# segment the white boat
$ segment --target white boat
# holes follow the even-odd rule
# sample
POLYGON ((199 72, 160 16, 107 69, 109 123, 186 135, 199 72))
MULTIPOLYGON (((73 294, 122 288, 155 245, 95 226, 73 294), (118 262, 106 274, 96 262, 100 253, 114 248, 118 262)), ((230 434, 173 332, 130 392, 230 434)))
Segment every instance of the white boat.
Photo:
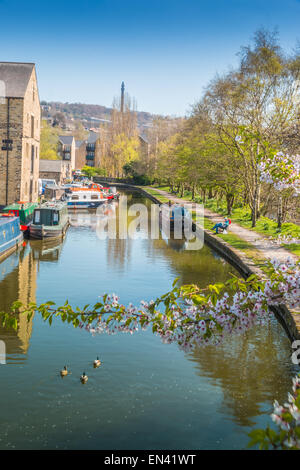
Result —
POLYGON ((109 200, 99 191, 87 190, 79 191, 75 191, 67 195, 66 199, 68 208, 71 209, 94 209, 107 202, 109 200))

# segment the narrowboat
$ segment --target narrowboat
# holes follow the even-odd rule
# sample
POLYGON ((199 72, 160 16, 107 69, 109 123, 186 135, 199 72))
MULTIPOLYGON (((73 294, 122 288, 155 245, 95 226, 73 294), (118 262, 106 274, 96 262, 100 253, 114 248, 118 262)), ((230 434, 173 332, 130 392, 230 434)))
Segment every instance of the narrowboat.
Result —
POLYGON ((68 209, 94 209, 105 203, 108 199, 104 196, 102 192, 93 190, 87 191, 89 190, 80 190, 78 191, 74 191, 66 197, 67 205, 68 209))
POLYGON ((161 206, 160 217, 160 222, 166 229, 167 225, 172 231, 178 227, 178 229, 184 229, 185 224, 191 225, 192 222, 190 212, 182 206, 178 204, 174 204, 170 206, 164 204, 161 206))
POLYGON ((15 250, 22 243, 23 239, 23 234, 20 229, 20 221, 19 217, 17 217, 7 214, 0 214, 0 259, 1 259, 7 256, 15 250))
POLYGON ((18 202, 7 206, 1 211, 9 215, 15 216, 20 218, 20 228, 26 235, 29 234, 29 229, 31 222, 32 224, 34 209, 39 205, 35 203, 18 202))
POLYGON ((37 239, 44 239, 64 237, 69 225, 68 212, 66 203, 59 201, 52 202, 46 202, 35 208, 34 212, 33 221, 30 227, 30 238, 37 239))

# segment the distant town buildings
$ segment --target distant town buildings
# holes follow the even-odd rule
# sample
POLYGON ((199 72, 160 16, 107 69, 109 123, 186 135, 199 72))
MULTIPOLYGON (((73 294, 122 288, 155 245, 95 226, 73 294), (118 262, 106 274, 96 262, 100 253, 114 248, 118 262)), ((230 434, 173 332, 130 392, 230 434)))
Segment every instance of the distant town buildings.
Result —
POLYGON ((38 196, 40 133, 41 113, 35 64, 29 63, 0 62, 0 205, 6 205, 18 201, 38 201, 38 196))

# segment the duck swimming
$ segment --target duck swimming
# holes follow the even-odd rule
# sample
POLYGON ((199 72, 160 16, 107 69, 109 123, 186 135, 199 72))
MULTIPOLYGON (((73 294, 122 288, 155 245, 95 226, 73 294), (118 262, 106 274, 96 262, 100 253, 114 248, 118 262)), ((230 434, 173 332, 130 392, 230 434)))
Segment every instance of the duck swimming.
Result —
POLYGON ((63 377, 67 375, 68 375, 68 373, 67 366, 64 366, 64 369, 60 371, 61 378, 62 377, 63 377))
POLYGON ((101 360, 100 362, 99 358, 98 356, 96 360, 94 360, 93 366, 94 364, 94 368, 96 368, 100 367, 101 363, 101 360))
POLYGON ((88 380, 88 377, 85 373, 84 371, 80 378, 81 383, 85 384, 88 380))

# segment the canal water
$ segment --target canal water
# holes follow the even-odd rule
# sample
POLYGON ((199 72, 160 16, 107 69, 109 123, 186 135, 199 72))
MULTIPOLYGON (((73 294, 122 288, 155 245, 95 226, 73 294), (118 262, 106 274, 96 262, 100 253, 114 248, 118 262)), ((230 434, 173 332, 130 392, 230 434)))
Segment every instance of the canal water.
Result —
MULTIPOLYGON (((282 328, 274 318, 268 326, 254 328, 245 335, 229 338, 219 347, 208 347, 189 354, 180 351, 176 345, 165 345, 149 331, 130 335, 122 334, 93 336, 56 319, 50 327, 36 315, 28 325, 24 319, 19 322, 18 332, 0 329, 0 339, 6 343, 7 363, 0 366, 0 449, 237 449, 246 447, 248 440, 247 433, 254 427, 262 427, 270 424, 273 398, 284 401, 290 388, 294 371, 290 359, 290 344, 282 328), (63 380, 58 374, 65 364, 72 373, 63 380), (90 378, 85 386, 80 383, 79 378, 83 370, 90 378), (98 355, 103 362, 99 369, 93 369, 93 361, 98 355)), ((96 218, 94 214, 72 213, 71 226, 63 243, 44 244, 36 241, 30 242, 19 251, 0 263, 0 310, 6 310, 14 300, 43 302, 49 300, 62 304, 67 298, 73 306, 94 303, 103 292, 117 293, 125 304, 153 299, 169 290, 174 279, 178 277, 180 283, 196 283, 201 286, 228 279, 234 269, 207 247, 197 251, 189 251, 181 241, 168 242, 163 239, 100 240, 95 231, 96 218)), ((127 193, 129 204, 144 203, 150 207, 150 202, 136 193, 127 193)))

